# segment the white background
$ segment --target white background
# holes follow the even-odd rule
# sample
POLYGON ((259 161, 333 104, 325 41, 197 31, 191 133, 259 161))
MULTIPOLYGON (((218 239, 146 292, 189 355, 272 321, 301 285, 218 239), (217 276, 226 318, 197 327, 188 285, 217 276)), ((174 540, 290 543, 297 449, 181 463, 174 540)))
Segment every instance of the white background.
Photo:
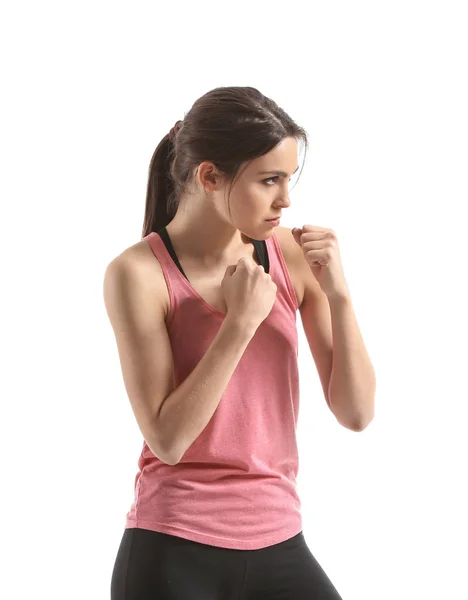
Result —
POLYGON ((355 312, 377 375, 376 412, 373 424, 359 434, 339 426, 326 404, 298 316, 301 389, 299 490, 303 505, 304 534, 309 546, 345 600, 467 599, 467 378, 467 272, 466 211, 468 198, 467 37, 466 3, 461 1, 247 2, 229 6, 221 3, 17 2, 1 8, 0 38, 2 62, 1 156, 2 366, 1 380, 2 536, 1 596, 10 600, 33 598, 95 600, 109 598, 112 569, 130 505, 142 438, 124 389, 115 341, 104 307, 102 285, 105 268, 114 257, 141 239, 148 166, 155 146, 198 97, 217 86, 252 85, 277 102, 310 134, 310 151, 281 224, 290 227, 314 224, 335 229, 355 312))

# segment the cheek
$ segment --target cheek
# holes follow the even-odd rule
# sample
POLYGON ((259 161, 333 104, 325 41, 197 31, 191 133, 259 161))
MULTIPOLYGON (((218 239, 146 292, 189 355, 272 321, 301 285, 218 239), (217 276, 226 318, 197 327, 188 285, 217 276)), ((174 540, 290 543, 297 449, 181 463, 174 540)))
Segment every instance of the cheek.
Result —
POLYGON ((274 190, 267 186, 266 184, 253 182, 253 183, 239 185, 235 192, 231 196, 231 208, 233 217, 243 224, 265 218, 264 216, 270 214, 271 210, 271 205, 274 199, 274 190))
POLYGON ((262 211, 264 205, 268 198, 268 194, 264 186, 257 184, 250 184, 248 185, 244 185, 237 190, 236 195, 236 204, 241 211, 244 212, 254 213, 257 211, 262 211))
POLYGON ((264 183, 257 183, 249 186, 248 194, 251 199, 257 203, 270 204, 275 194, 275 185, 268 185, 264 183))

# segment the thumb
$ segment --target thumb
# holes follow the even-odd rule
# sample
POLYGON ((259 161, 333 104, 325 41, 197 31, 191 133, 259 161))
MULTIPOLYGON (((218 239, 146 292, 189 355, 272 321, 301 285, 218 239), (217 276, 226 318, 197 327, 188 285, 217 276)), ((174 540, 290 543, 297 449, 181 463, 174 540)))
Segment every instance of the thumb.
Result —
POLYGON ((226 269, 224 277, 226 278, 227 277, 233 275, 236 270, 237 266, 238 265, 229 265, 226 269))
POLYGON ((302 230, 296 227, 292 229, 291 232, 295 240, 298 244, 300 247, 300 235, 302 234, 302 230))

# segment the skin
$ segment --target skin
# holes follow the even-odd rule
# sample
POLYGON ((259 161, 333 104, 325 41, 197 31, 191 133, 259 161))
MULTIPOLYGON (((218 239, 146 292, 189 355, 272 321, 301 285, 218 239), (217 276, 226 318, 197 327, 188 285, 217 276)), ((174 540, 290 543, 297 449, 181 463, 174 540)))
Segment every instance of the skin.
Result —
POLYGON ((232 189, 228 205, 229 182, 225 179, 212 162, 205 161, 198 166, 195 172, 194 189, 189 196, 182 196, 174 219, 166 227, 177 254, 189 256, 207 268, 215 268, 221 266, 251 243, 250 239, 265 240, 273 235, 275 227, 264 220, 281 215, 283 209, 290 206, 288 185, 291 177, 298 168, 298 146, 295 138, 287 137, 268 153, 253 160, 237 179, 232 189), (259 173, 270 170, 281 170, 287 173, 288 177, 284 177, 259 173))

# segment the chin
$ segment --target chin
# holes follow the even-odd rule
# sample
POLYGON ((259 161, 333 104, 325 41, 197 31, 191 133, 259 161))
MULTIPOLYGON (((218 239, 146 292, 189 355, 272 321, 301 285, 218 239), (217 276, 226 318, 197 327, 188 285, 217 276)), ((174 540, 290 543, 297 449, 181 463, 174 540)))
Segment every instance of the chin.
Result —
POLYGON ((259 228, 255 230, 252 229, 251 231, 241 230, 241 234, 246 238, 246 243, 250 239, 254 239, 260 241, 266 240, 273 236, 274 232, 274 228, 270 228, 259 228))

